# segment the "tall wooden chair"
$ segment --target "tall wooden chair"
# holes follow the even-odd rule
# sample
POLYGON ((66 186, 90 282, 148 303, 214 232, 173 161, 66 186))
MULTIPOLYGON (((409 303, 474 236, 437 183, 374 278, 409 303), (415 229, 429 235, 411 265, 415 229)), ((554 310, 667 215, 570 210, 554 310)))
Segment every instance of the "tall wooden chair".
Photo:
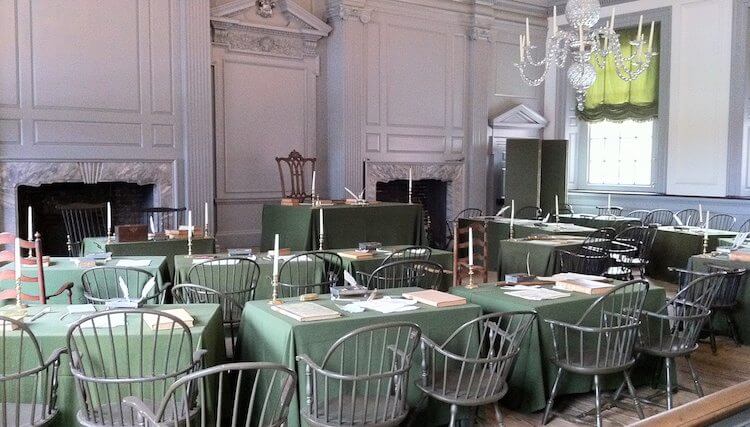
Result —
POLYGON ((186 211, 185 207, 178 208, 162 207, 152 207, 141 210, 144 219, 142 219, 144 224, 149 224, 150 218, 154 218, 155 232, 163 232, 169 229, 172 230, 176 230, 180 225, 185 223, 184 219, 186 211))
POLYGON ((106 224, 106 215, 105 204, 88 204, 77 203, 73 204, 57 206, 62 215, 68 239, 68 248, 69 256, 80 256, 83 239, 87 237, 99 237, 107 235, 106 224))
POLYGON ((454 226, 453 271, 453 286, 460 286, 464 279, 468 279, 468 246, 469 248, 468 238, 469 228, 473 228, 474 264, 475 280, 479 283, 486 283, 488 280, 489 261, 488 256, 488 246, 486 238, 486 223, 481 223, 474 221, 469 226, 465 227, 454 226))
POLYGON ((282 192, 282 197, 298 199, 302 201, 310 195, 307 191, 305 183, 305 171, 308 164, 311 166, 311 171, 315 171, 315 166, 316 158, 306 158, 294 149, 287 157, 276 157, 280 177, 282 192), (289 187, 287 187, 286 177, 289 176, 289 187))
MULTIPOLYGON (((42 304, 46 304, 49 298, 61 295, 67 292, 68 303, 72 303, 72 293, 73 283, 69 282, 65 283, 56 291, 52 294, 47 294, 45 283, 42 246, 40 234, 36 233, 34 242, 30 242, 22 239, 18 239, 22 249, 34 249, 34 255, 30 258, 26 257, 22 258, 22 265, 31 266, 36 266, 36 276, 27 276, 22 269, 21 284, 21 289, 20 297, 21 301, 34 301, 42 304), (31 283, 38 283, 38 292, 36 295, 27 293, 23 290, 31 283)), ((0 290, 0 300, 14 300, 17 298, 15 284, 8 289, 0 290)), ((0 270, 0 282, 11 282, 15 283, 15 269, 0 270)), ((5 232, 0 234, 0 245, 15 245, 16 237, 10 233, 5 232)), ((0 251, 0 262, 5 261, 14 262, 15 254, 14 250, 5 250, 0 251)))

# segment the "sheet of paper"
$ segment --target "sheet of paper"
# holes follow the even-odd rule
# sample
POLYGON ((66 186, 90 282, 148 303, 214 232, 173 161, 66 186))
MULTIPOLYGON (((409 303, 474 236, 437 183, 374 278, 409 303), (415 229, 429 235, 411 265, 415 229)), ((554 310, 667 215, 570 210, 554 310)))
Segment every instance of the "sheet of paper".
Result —
POLYGON ((380 299, 356 302, 357 305, 363 308, 376 311, 383 313, 390 313, 415 310, 419 308, 416 301, 398 298, 384 297, 380 299))
POLYGON ((531 289, 522 290, 516 291, 507 292, 504 294, 528 300, 540 301, 543 300, 549 300, 568 297, 572 294, 566 293, 544 288, 533 288, 531 289))
POLYGON ((500 288, 504 291, 509 291, 526 290, 534 288, 540 287, 536 285, 530 286, 516 285, 512 285, 508 286, 507 285, 500 288))
POLYGON ((147 259, 121 259, 117 261, 117 266, 122 267, 147 267, 151 265, 151 260, 147 259))
POLYGON ((125 326, 125 314, 112 314, 108 316, 103 316, 97 317, 92 320, 82 323, 81 326, 85 328, 103 328, 125 326))

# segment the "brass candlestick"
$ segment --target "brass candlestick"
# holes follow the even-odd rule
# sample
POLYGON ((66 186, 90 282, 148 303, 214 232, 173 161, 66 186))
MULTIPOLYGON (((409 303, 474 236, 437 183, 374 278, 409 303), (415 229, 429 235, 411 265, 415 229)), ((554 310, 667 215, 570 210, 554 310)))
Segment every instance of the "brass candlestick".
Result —
POLYGON ((468 265, 468 267, 469 283, 464 287, 467 289, 474 289, 478 287, 474 282, 474 266, 472 265, 468 265))
POLYGON ((16 301, 15 305, 4 308, 3 312, 11 316, 25 317, 27 312, 27 306, 21 302, 21 279, 17 277, 15 286, 16 296, 16 301))
POLYGON ((204 225, 204 230, 203 237, 206 238, 210 238, 209 230, 209 226, 208 222, 205 222, 204 225))
POLYGON ((279 305, 284 303, 284 301, 279 299, 278 298, 278 293, 279 279, 278 274, 274 274, 272 280, 272 298, 268 302, 269 305, 279 305))
POLYGON ((321 232, 321 234, 319 234, 319 246, 318 250, 321 251, 325 250, 324 249, 324 236, 321 232))
POLYGON ((192 239, 191 235, 188 235, 187 243, 188 253, 187 257, 192 257, 192 245, 193 247, 192 239))

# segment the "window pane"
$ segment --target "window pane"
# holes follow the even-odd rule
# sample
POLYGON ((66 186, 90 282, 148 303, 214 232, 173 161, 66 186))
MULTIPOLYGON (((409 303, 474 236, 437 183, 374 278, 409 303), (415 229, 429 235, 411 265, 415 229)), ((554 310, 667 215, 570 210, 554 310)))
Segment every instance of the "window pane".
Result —
POLYGON ((653 121, 640 122, 629 120, 622 122, 615 122, 603 121, 588 124, 589 136, 589 149, 588 184, 634 186, 648 186, 652 184, 651 173, 652 169, 653 121))

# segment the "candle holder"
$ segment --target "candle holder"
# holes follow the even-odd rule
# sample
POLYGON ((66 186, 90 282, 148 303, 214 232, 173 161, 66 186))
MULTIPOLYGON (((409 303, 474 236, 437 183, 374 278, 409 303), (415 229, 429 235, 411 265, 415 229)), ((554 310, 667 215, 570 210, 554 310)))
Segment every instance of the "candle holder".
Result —
POLYGON ((113 240, 114 234, 114 232, 113 234, 110 228, 107 232, 107 239, 106 243, 109 244, 111 244, 113 240))
POLYGON ((708 236, 705 232, 703 238, 702 252, 703 254, 707 254, 708 250, 708 246, 709 240, 708 236))
POLYGON ((14 317, 26 317, 28 305, 21 303, 21 282, 20 278, 17 278, 15 283, 16 299, 16 303, 12 306, 5 307, 3 310, 3 313, 14 317))
POLYGON ((187 257, 192 257, 193 253, 192 252, 192 247, 193 245, 191 236, 188 236, 187 243, 188 253, 187 257))
POLYGON ((468 265, 468 278, 469 282, 468 283, 465 287, 467 289, 475 289, 478 287, 474 282, 474 266, 472 265, 468 265))
POLYGON ((278 274, 274 274, 272 280, 272 297, 268 302, 269 305, 279 305, 284 303, 284 301, 279 299, 278 297, 278 293, 279 279, 278 274))
POLYGON ((408 204, 413 204, 412 199, 412 190, 410 187, 408 190, 408 204))
POLYGON ((321 251, 325 250, 324 249, 324 236, 321 232, 321 234, 319 234, 319 246, 318 250, 321 251))
POLYGON ((514 228, 511 224, 509 227, 509 239, 513 239, 514 232, 514 228))
POLYGON ((68 233, 67 237, 66 242, 68 253, 70 255, 72 255, 73 251, 72 246, 72 241, 70 236, 68 233))

